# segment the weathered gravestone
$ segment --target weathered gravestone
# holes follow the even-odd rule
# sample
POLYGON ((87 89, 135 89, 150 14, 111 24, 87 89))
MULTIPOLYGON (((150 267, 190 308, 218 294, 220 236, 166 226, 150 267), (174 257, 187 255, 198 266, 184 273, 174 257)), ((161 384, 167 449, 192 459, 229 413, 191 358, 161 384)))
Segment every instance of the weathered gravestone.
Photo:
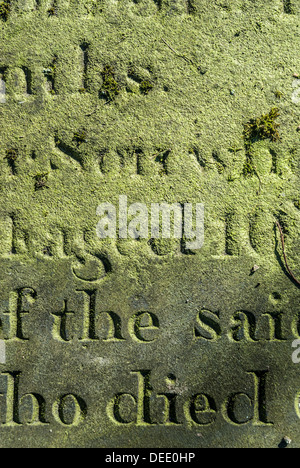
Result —
POLYGON ((286 436, 294 447, 300 447, 300 378, 299 349, 300 327, 299 286, 299 133, 300 117, 299 2, 295 0, 5 0, 0 3, 1 28, 0 79, 0 202, 0 316, 1 320, 0 373, 0 446, 10 447, 277 447, 286 436), (151 210, 152 204, 163 203, 180 207, 205 205, 205 242, 193 249, 186 239, 156 239, 150 229, 137 239, 130 237, 130 206, 136 202, 151 210), (101 203, 116 207, 110 238, 100 239, 101 203))

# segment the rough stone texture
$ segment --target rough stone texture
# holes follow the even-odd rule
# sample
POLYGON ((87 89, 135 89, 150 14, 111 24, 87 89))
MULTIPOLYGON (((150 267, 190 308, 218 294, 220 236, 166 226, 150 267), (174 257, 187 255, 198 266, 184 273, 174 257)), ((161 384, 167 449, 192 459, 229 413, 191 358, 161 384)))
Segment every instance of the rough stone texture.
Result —
POLYGON ((299 0, 156 0, 127 1, 67 0, 13 1, 2 3, 0 71, 0 173, 1 335, 6 345, 6 363, 1 364, 0 447, 277 447, 285 436, 292 440, 292 447, 300 447, 299 428, 300 364, 292 364, 292 342, 300 337, 299 289, 285 268, 276 218, 283 227, 290 268, 300 277, 299 260, 299 104, 299 0), (119 195, 127 195, 129 202, 205 203, 205 245, 200 251, 186 252, 180 242, 136 240, 99 240, 96 235, 96 207, 102 202, 118 203, 119 195), (263 137, 251 145, 252 172, 247 173, 247 149, 243 135, 245 124, 275 108, 279 108, 280 142, 263 137), (72 313, 62 320, 56 314, 68 309, 72 313))

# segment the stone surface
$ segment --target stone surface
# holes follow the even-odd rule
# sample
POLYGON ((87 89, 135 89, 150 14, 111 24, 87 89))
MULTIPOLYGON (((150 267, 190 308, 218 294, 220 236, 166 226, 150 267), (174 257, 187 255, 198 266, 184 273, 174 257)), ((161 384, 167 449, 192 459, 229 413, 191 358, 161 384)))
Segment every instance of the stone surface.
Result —
POLYGON ((290 269, 299 277, 299 128, 300 121, 299 2, 295 0, 160 0, 122 1, 14 0, 0 3, 0 133, 0 233, 1 277, 0 416, 0 447, 277 447, 286 438, 292 447, 300 447, 299 430, 300 365, 292 362, 293 342, 300 337, 299 287, 286 270, 276 219, 282 224, 290 269), (127 195, 129 203, 205 203, 205 243, 200 251, 186 251, 183 241, 98 239, 96 207, 105 201, 118 205, 119 195, 127 195), (280 141, 260 135, 248 148, 244 130, 246 123, 265 115, 278 107, 280 141))

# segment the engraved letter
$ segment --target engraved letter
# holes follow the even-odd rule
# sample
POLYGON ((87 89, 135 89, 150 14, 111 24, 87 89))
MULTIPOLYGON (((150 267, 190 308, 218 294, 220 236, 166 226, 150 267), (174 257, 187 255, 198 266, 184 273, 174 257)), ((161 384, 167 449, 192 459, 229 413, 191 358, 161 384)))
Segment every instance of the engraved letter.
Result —
POLYGON ((22 320, 24 315, 29 313, 29 308, 37 297, 36 291, 31 288, 21 288, 16 291, 13 291, 10 295, 10 311, 3 313, 9 315, 9 319, 10 327, 9 336, 8 340, 21 341, 28 341, 29 339, 24 336, 23 331, 22 324, 22 320))
POLYGON ((254 399, 250 398, 246 393, 237 393, 229 396, 223 407, 223 416, 228 423, 240 426, 252 422, 253 426, 270 426, 274 423, 269 422, 267 417, 266 402, 266 379, 268 372, 266 371, 254 371, 247 374, 254 376, 254 399), (248 413, 243 418, 237 415, 238 402, 241 404, 242 400, 248 402, 239 407, 244 407, 247 405, 249 409, 248 413))
POLYGON ((136 416, 132 419, 130 419, 131 409, 131 401, 136 409, 137 404, 137 400, 132 394, 126 393, 118 393, 109 403, 107 408, 107 412, 109 417, 113 422, 117 424, 128 425, 134 424, 136 421, 136 416))
POLYGON ((53 413, 55 420, 59 423, 64 426, 78 426, 85 418, 87 414, 87 406, 84 400, 80 397, 76 395, 72 394, 68 394, 62 396, 55 401, 53 405, 53 413), (74 415, 70 415, 71 412, 74 415))
POLYGON ((129 328, 131 336, 137 341, 147 343, 155 341, 156 337, 154 336, 159 328, 159 320, 156 315, 150 312, 139 312, 132 317, 129 323, 129 328))
POLYGON ((234 314, 233 319, 235 322, 235 326, 232 327, 229 337, 232 341, 236 342, 240 342, 244 339, 249 342, 255 342, 260 341, 255 337, 256 331, 256 320, 255 315, 251 313, 246 311, 239 311, 234 314))
POLYGON ((216 404, 213 398, 205 394, 197 394, 192 396, 192 397, 188 403, 188 410, 186 413, 189 420, 191 419, 196 425, 203 426, 207 426, 212 424, 216 419, 216 415, 217 411, 216 404))
POLYGON ((133 371, 132 374, 136 374, 138 378, 138 391, 137 414, 137 426, 147 426, 156 424, 151 421, 150 408, 150 404, 152 393, 152 387, 150 383, 151 371, 149 370, 142 370, 138 371, 133 371))
POLYGON ((270 328, 270 336, 268 340, 269 341, 276 341, 281 342, 287 340, 283 337, 282 328, 282 321, 283 313, 275 313, 267 312, 262 316, 267 316, 269 320, 270 328))
POLYGON ((68 316, 70 316, 74 315, 74 312, 68 311, 67 299, 64 302, 63 310, 59 312, 52 313, 52 314, 55 318, 54 317, 53 337, 58 340, 64 342, 68 342, 72 340, 72 336, 71 338, 68 337, 67 326, 67 320, 68 316))
POLYGON ((201 339, 215 342, 220 338, 221 334, 221 328, 219 322, 219 313, 203 309, 198 313, 196 326, 194 328, 194 336, 196 340, 201 339))
POLYGON ((254 412, 253 425, 258 426, 263 426, 267 425, 270 426, 274 424, 272 422, 268 422, 267 412, 266 405, 267 407, 266 394, 266 383, 268 371, 253 371, 247 373, 254 377, 254 390, 255 388, 254 397, 254 412))
POLYGON ((0 393, 1 396, 5 395, 6 399, 6 413, 4 425, 11 427, 21 425, 19 414, 19 383, 21 372, 8 372, 6 373, 2 373, 1 377, 3 376, 7 378, 7 386, 6 393, 0 393))
POLYGON ((84 306, 83 323, 83 331, 81 339, 83 341, 95 341, 100 339, 96 334, 96 323, 95 325, 96 317, 96 298, 97 290, 78 290, 76 291, 84 293, 84 298, 85 302, 84 306))

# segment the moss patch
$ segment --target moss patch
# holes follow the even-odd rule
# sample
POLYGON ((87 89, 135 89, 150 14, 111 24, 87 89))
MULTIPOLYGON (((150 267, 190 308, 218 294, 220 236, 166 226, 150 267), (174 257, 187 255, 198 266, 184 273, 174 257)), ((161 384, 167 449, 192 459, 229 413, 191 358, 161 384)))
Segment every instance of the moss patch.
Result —
POLYGON ((262 116, 255 119, 251 119, 244 127, 244 139, 247 147, 250 147, 254 143, 260 140, 269 139, 274 142, 280 140, 279 129, 280 125, 276 121, 280 114, 278 108, 272 108, 268 114, 262 116))
POLYGON ((284 12, 287 14, 293 14, 295 13, 291 0, 283 0, 284 8, 284 12))
POLYGON ((13 175, 15 174, 16 170, 16 162, 19 156, 19 153, 17 149, 10 149, 6 151, 6 155, 5 158, 7 161, 13 175))
POLYGON ((85 142, 87 137, 85 130, 83 130, 74 133, 73 140, 78 146, 85 142))
POLYGON ((48 15, 51 16, 56 16, 57 14, 57 2, 58 1, 54 0, 52 5, 47 11, 48 15))
POLYGON ((145 95, 149 94, 149 93, 153 88, 154 87, 152 83, 148 80, 143 80, 141 84, 140 85, 140 89, 141 93, 145 95))
POLYGON ((111 101, 115 99, 115 97, 119 94, 120 90, 119 84, 117 82, 115 78, 115 74, 113 69, 110 65, 106 65, 101 73, 102 78, 103 80, 103 84, 100 92, 100 96, 104 97, 107 101, 111 101))
POLYGON ((295 200, 294 202, 294 206, 299 210, 300 210, 300 200, 295 200))
POLYGON ((252 145, 257 142, 262 140, 269 139, 273 142, 279 141, 280 139, 279 129, 280 125, 277 121, 279 114, 279 108, 272 108, 269 113, 257 118, 252 119, 244 125, 244 139, 246 151, 246 155, 247 159, 243 169, 243 175, 247 176, 257 173, 253 164, 252 149, 252 145))
POLYGON ((7 21, 9 14, 11 10, 11 2, 12 1, 8 0, 0 3, 0 17, 3 21, 7 21))
POLYGON ((49 67, 44 69, 43 71, 44 75, 46 78, 49 85, 49 92, 52 94, 56 94, 55 86, 55 82, 57 67, 57 56, 55 56, 49 67))
POLYGON ((44 190, 45 188, 49 188, 47 185, 48 177, 48 173, 41 173, 34 176, 35 182, 35 191, 44 190))

